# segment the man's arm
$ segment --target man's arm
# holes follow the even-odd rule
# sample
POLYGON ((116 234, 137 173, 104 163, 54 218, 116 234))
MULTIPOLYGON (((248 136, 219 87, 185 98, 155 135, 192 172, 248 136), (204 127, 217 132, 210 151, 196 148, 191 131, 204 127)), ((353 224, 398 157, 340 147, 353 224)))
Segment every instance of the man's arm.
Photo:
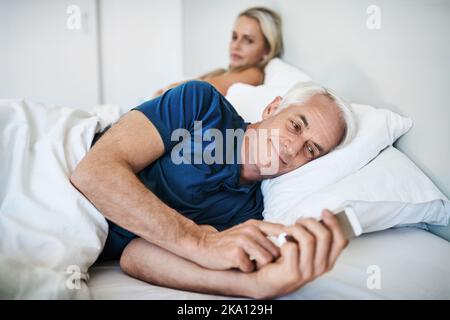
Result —
POLYGON ((123 271, 133 277, 157 285, 179 289, 205 293, 256 298, 271 298, 284 295, 301 287, 326 272, 332 269, 339 255, 347 243, 336 219, 332 216, 324 216, 324 225, 312 219, 307 219, 285 229, 298 243, 286 243, 282 248, 282 253, 280 258, 255 272, 249 273, 243 273, 236 270, 219 271, 207 269, 171 253, 142 239, 133 240, 126 248, 121 258, 120 264, 123 271))
POLYGON ((257 257, 258 263, 263 265, 271 261, 279 255, 279 251, 271 242, 267 240, 256 222, 242 226, 237 230, 232 230, 226 233, 208 232, 166 205, 141 183, 135 174, 163 155, 164 147, 162 139, 158 131, 145 115, 138 111, 131 111, 107 131, 86 155, 78 165, 70 178, 73 185, 88 198, 105 217, 149 242, 206 267, 217 269, 226 269, 236 267, 248 272, 253 270, 253 264, 249 259, 249 255, 257 257))
POLYGON ((118 124, 111 127, 86 155, 78 165, 70 178, 72 184, 90 200, 108 219, 133 232, 146 240, 179 254, 195 247, 197 242, 202 236, 203 232, 195 223, 179 214, 174 210, 165 205, 139 181, 135 174, 163 155, 164 146, 161 138, 153 124, 142 114, 137 111, 131 111, 121 119, 118 124))

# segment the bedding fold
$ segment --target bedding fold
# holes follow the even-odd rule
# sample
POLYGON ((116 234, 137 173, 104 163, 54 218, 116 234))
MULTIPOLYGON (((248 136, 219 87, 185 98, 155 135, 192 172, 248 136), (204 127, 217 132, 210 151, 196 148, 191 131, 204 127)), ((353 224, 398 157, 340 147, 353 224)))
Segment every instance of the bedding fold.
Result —
POLYGON ((49 106, 25 100, 0 100, 0 287, 0 297, 19 299, 28 298, 49 299, 72 298, 89 298, 89 292, 83 280, 88 278, 88 268, 97 259, 107 235, 107 224, 101 213, 80 193, 70 183, 69 178, 76 165, 89 150, 94 134, 110 124, 118 120, 120 113, 118 106, 95 106, 91 112, 56 106, 49 106))

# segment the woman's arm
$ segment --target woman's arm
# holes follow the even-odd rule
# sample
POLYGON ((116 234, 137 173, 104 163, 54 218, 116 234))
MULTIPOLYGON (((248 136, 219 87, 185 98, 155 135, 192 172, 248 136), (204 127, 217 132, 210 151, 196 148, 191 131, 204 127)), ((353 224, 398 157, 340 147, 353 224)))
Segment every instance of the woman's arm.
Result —
POLYGON ((155 98, 161 95, 166 91, 177 86, 182 84, 190 80, 186 80, 184 81, 176 82, 171 84, 164 88, 158 90, 154 93, 153 98, 155 98))
MULTIPOLYGON (((235 83, 244 83, 256 86, 262 84, 264 80, 264 75, 262 71, 255 67, 239 71, 229 71, 227 72, 223 69, 218 69, 204 75, 200 76, 197 80, 202 80, 207 82, 213 85, 222 95, 226 95, 229 87, 235 83)), ((173 83, 166 87, 155 92, 154 97, 156 97, 162 94, 166 91, 190 80, 185 81, 173 83)))
MULTIPOLYGON (((206 81, 210 78, 219 76, 224 74, 227 71, 224 69, 216 69, 212 71, 198 77, 199 78, 191 79, 192 80, 199 80, 206 81)), ((176 82, 171 84, 166 87, 156 91, 153 97, 156 97, 163 94, 166 91, 177 86, 178 86, 190 80, 186 80, 184 81, 176 82)))
POLYGON ((198 77, 198 80, 202 80, 206 81, 209 78, 216 77, 222 75, 227 72, 225 69, 221 68, 220 69, 216 69, 198 77))
POLYGON ((258 68, 254 67, 255 68, 250 68, 240 71, 230 71, 218 76, 210 77, 205 80, 214 86, 221 94, 226 95, 229 87, 235 83, 243 83, 256 86, 262 84, 264 80, 264 75, 262 71, 258 68))

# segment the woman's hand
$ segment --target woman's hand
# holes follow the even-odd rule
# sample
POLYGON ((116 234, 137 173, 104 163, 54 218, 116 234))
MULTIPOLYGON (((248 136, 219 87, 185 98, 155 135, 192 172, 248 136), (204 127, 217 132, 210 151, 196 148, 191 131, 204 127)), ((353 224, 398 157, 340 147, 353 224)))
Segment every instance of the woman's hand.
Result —
POLYGON ((159 90, 154 93, 153 98, 155 98, 161 95, 167 91, 168 90, 184 83, 188 81, 183 81, 181 82, 176 82, 171 84, 166 87, 159 90))
POLYGON ((152 99, 158 97, 164 93, 165 91, 164 89, 160 89, 158 90, 153 94, 152 99))
POLYGON ((296 224, 292 226, 286 227, 286 232, 295 239, 296 243, 289 241, 284 244, 281 249, 281 257, 274 262, 263 267, 255 273, 256 279, 256 284, 253 296, 256 298, 271 298, 287 294, 299 288, 323 274, 331 270, 343 249, 347 246, 348 242, 345 238, 336 218, 327 210, 323 210, 323 223, 311 218, 298 220, 296 224))
POLYGON ((160 89, 158 90, 153 94, 152 98, 155 98, 163 94, 166 90, 164 89, 160 89))

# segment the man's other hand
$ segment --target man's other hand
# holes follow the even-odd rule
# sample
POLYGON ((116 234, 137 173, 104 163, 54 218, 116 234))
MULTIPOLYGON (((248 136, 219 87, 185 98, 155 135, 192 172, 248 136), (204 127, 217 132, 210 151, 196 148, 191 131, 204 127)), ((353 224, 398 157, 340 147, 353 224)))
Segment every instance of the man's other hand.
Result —
POLYGON ((222 232, 206 232, 199 242, 199 249, 196 256, 193 260, 204 267, 217 270, 224 270, 236 268, 244 272, 251 272, 277 259, 280 255, 280 249, 266 236, 277 236, 285 230, 285 225, 255 220, 250 220, 222 232), (254 257, 254 261, 249 257, 254 257))

